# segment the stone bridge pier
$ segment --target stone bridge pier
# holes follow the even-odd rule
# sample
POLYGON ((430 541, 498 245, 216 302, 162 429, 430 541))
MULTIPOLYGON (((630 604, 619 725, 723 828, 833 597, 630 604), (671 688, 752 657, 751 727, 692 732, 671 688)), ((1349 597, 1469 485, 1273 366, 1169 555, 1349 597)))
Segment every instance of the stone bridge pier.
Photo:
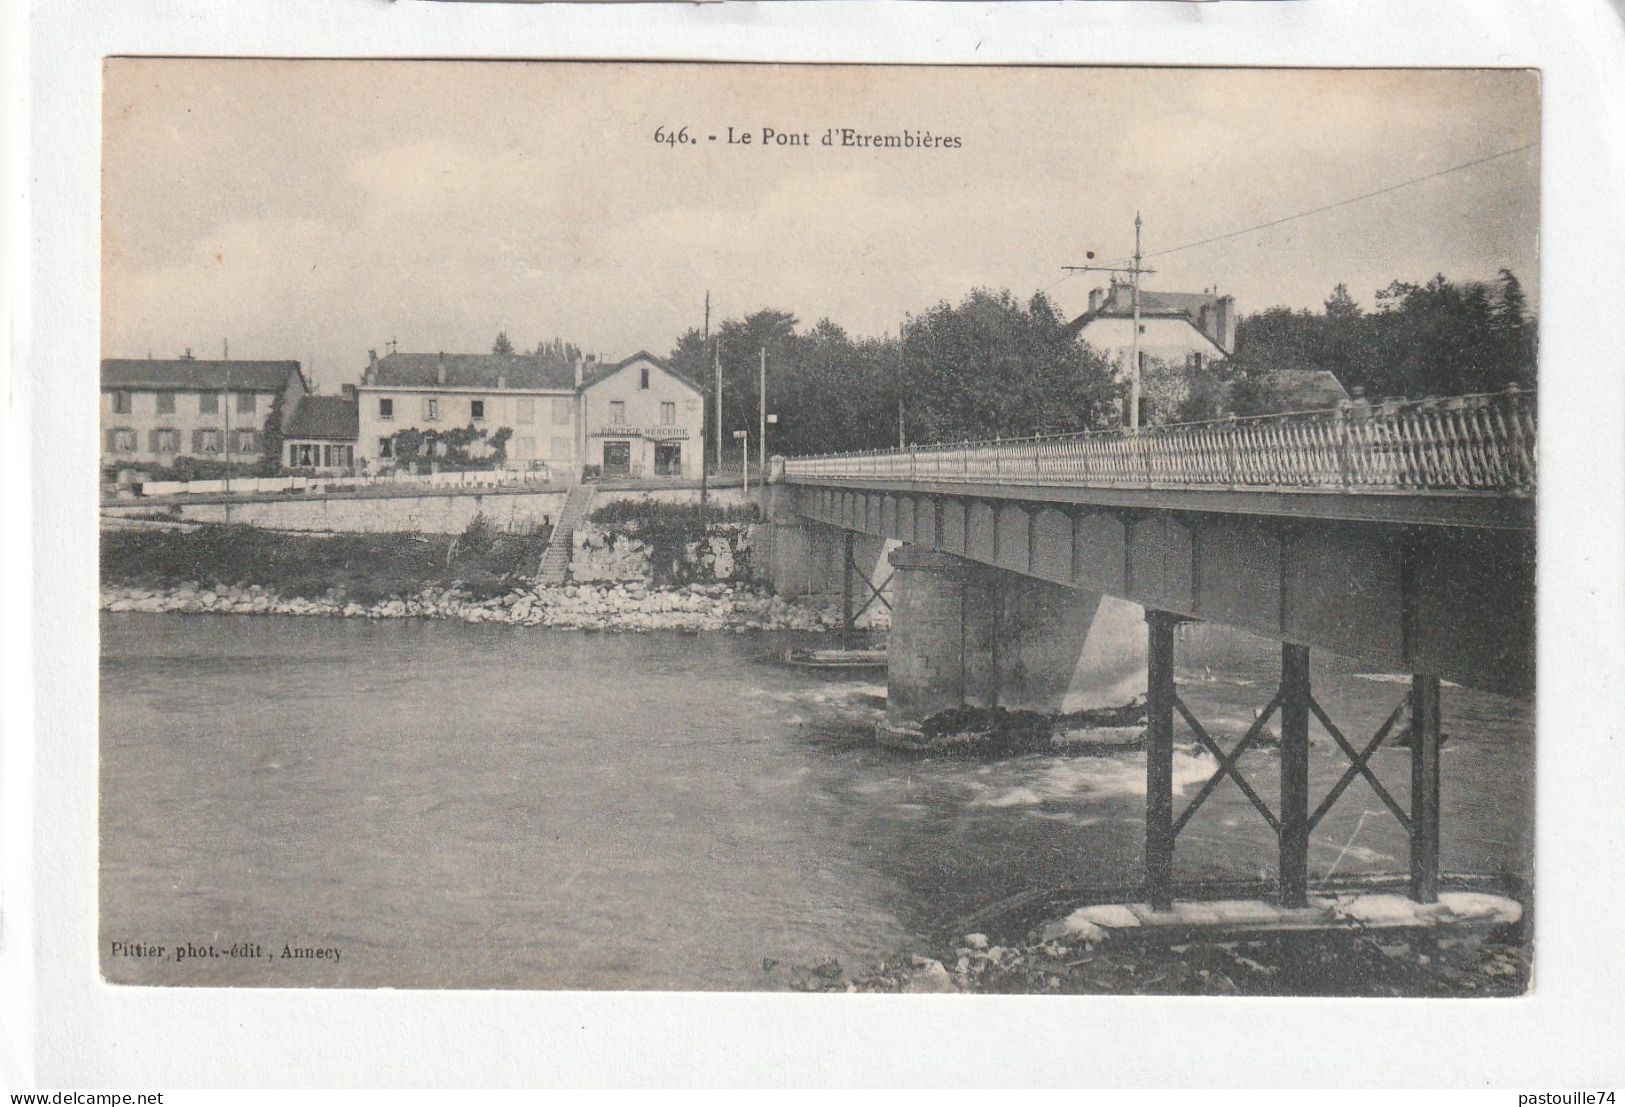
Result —
POLYGON ((917 748, 925 744, 918 724, 938 712, 966 706, 1052 712, 1121 705, 1145 693, 1147 645, 1144 610, 1138 604, 1029 577, 907 543, 889 554, 894 571, 892 627, 888 642, 887 718, 879 733, 882 741, 917 748))

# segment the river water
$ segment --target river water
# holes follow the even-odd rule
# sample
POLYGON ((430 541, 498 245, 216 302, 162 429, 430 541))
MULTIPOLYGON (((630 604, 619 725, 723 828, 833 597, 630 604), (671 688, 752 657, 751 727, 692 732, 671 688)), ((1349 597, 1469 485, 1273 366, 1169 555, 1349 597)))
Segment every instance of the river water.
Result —
MULTIPOLYGON (((117 982, 495 988, 739 989, 764 986, 763 960, 855 967, 952 929, 974 911, 1031 889, 1137 880, 1143 835, 1144 755, 1035 755, 992 761, 892 753, 871 740, 884 706, 883 674, 832 678, 763 660, 798 639, 774 634, 619 635, 449 622, 103 613, 102 617, 101 896, 104 975, 117 982), (164 944, 164 957, 110 956, 111 942, 164 944), (338 950, 338 957, 284 958, 284 950, 338 950), (221 955, 174 960, 184 943, 221 955)), ((1530 704, 1448 686, 1444 691, 1443 864, 1447 870, 1527 875, 1532 858, 1533 722, 1530 704)), ((1180 695, 1225 745, 1244 730, 1278 673, 1278 647, 1238 635, 1207 635, 1182 647, 1180 695)), ((1181 878, 1271 876, 1274 835, 1227 781, 1179 837, 1176 867, 1181 878)), ((1364 782, 1356 781, 1313 836, 1311 873, 1395 872, 1406 867, 1405 835, 1364 782)), ((1314 694, 1358 747, 1406 691, 1402 681, 1318 654, 1314 694)), ((1348 763, 1316 725, 1311 791, 1316 803, 1348 763)), ((1408 753, 1385 745, 1371 764, 1403 805, 1408 792, 1408 753)), ((1277 794, 1276 753, 1248 752, 1240 766, 1264 797, 1277 794)), ((1177 754, 1176 783, 1188 801, 1215 763, 1189 750, 1177 754)))

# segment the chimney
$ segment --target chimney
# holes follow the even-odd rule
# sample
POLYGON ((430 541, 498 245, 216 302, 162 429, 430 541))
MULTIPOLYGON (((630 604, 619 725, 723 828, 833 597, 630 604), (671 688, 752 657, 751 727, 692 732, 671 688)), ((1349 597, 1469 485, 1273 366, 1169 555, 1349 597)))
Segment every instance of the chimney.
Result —
POLYGON ((436 379, 438 384, 445 385, 447 381, 447 371, 445 358, 445 354, 442 350, 438 355, 436 379))
POLYGON ((183 360, 191 360, 194 358, 190 347, 187 347, 182 357, 183 360))
POLYGON ((507 376, 505 371, 502 372, 499 372, 497 379, 497 389, 507 389, 507 376))
POLYGON ((1234 353, 1236 323, 1234 297, 1226 294, 1215 301, 1214 320, 1214 341, 1228 354, 1234 353))
POLYGON ((368 354, 369 356, 367 368, 363 376, 363 383, 370 384, 376 383, 378 372, 378 357, 375 349, 369 349, 368 354))
POLYGON ((1088 309, 1091 313, 1098 311, 1103 303, 1105 295, 1105 290, 1097 287, 1091 290, 1089 294, 1088 309))
POLYGON ((353 384, 345 384, 341 385, 341 396, 346 400, 350 402, 357 402, 358 398, 357 386, 353 384))
POLYGON ((573 364, 574 366, 574 383, 577 390, 581 389, 583 383, 584 367, 584 362, 582 356, 578 355, 574 358, 573 364))

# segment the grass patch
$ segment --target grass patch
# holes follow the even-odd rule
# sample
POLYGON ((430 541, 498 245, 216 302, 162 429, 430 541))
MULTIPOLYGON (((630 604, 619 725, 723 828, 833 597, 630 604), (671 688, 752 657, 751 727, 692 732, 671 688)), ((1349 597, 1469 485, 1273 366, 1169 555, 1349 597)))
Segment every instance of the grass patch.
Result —
POLYGON ((478 600, 501 594, 536 572, 550 532, 546 526, 524 534, 500 532, 478 515, 460 536, 397 533, 314 536, 271 531, 244 525, 206 524, 191 530, 123 530, 104 533, 99 557, 103 582, 169 588, 188 581, 204 585, 259 585, 286 597, 334 597, 364 603, 414 594, 428 586, 449 587, 455 583, 478 600))

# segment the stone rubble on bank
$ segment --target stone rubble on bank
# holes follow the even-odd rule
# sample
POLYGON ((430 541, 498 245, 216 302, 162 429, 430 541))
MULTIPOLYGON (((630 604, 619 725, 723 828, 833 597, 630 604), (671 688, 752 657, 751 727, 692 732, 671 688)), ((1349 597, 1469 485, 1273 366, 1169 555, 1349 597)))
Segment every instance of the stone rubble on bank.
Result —
POLYGON ((113 612, 275 614, 381 619, 428 618, 607 631, 825 630, 840 626, 840 612, 833 608, 819 609, 785 600, 769 592, 736 583, 693 584, 663 589, 635 581, 626 583, 547 585, 523 583, 501 596, 479 601, 455 588, 426 588, 414 595, 363 604, 339 598, 284 598, 259 585, 205 587, 192 582, 169 588, 103 585, 100 608, 113 612))
MULTIPOLYGON (((572 535, 571 578, 578 583, 624 582, 651 579, 655 574, 649 546, 637 536, 637 529, 624 524, 606 526, 590 522, 577 524, 572 535)), ((723 523, 707 526, 704 538, 685 543, 681 554, 686 576, 706 581, 730 580, 749 555, 749 529, 747 525, 723 523)))

